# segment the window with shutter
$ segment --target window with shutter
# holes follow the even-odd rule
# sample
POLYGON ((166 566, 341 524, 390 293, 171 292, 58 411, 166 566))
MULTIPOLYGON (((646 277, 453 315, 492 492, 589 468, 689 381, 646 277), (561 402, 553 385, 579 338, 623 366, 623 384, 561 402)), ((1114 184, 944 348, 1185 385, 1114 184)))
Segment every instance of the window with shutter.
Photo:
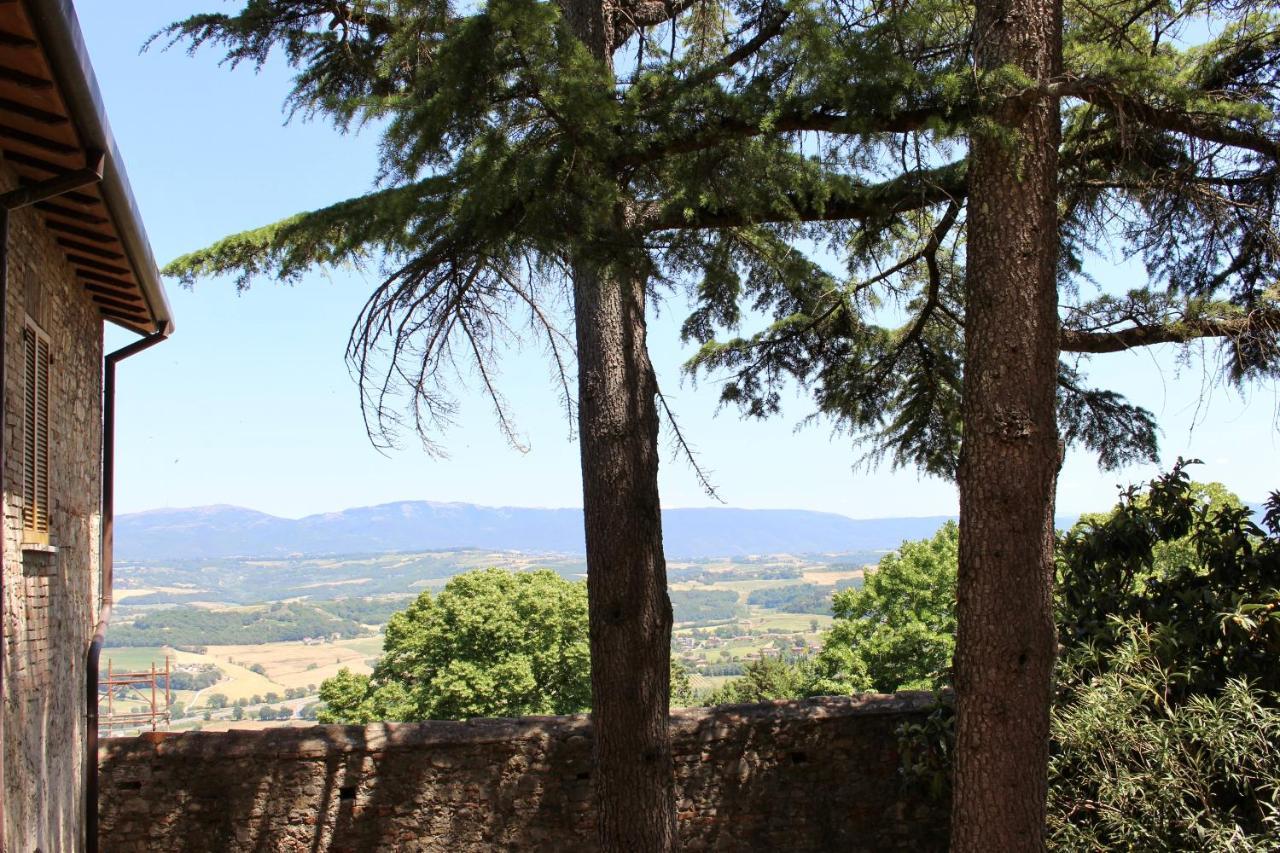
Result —
POLYGON ((28 322, 25 328, 24 341, 23 471, 22 498, 23 539, 25 543, 49 544, 50 477, 49 430, 50 354, 49 338, 34 323, 28 322))

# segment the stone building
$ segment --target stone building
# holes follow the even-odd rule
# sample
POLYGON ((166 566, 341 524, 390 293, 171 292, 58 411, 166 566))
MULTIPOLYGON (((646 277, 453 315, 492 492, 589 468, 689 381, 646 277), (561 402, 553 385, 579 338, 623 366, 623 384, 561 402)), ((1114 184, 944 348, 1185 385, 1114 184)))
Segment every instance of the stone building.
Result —
POLYGON ((4 504, 0 612, 3 635, 0 676, 3 799, 0 842, 8 853, 81 850, 88 827, 97 820, 86 808, 86 793, 94 784, 96 744, 96 703, 95 642, 110 614, 111 380, 116 362, 166 337, 172 328, 169 308, 107 121, 70 0, 11 0, 0 4, 0 274, 4 297, 0 305, 0 394, 5 412, 0 456, 4 504), (104 358, 104 325, 108 321, 142 337, 104 358))

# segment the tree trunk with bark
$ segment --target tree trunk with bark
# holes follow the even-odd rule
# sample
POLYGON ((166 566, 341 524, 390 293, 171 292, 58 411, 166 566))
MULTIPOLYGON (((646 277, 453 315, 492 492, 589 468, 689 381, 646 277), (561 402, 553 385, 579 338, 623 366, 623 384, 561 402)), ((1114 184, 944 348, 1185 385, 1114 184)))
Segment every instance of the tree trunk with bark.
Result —
MULTIPOLYGON (((605 228, 614 238, 576 249, 572 264, 579 383, 578 408, 587 558, 591 662, 594 777, 600 850, 610 853, 663 853, 677 848, 673 766, 669 730, 670 637, 673 620, 663 551, 658 476, 659 465, 657 383, 646 345, 646 279, 628 260, 625 210, 615 210, 605 228)), ((570 30, 611 70, 614 34, 606 5, 599 0, 559 0, 570 30)))
MULTIPOLYGON (((960 494, 960 563, 958 583, 958 638, 955 665, 957 743, 951 843, 958 852, 1043 850, 1048 749, 1048 720, 1056 642, 1052 611, 1053 501, 1061 455, 1056 423, 1056 386, 1059 357, 1056 270, 1058 254, 1057 163, 1060 123, 1057 99, 1047 98, 997 118, 1003 132, 976 133, 971 140, 967 249, 965 394, 962 450, 958 475, 960 494)), ((1047 81, 1059 70, 1061 49, 1061 7, 1055 0, 978 0, 975 25, 976 55, 980 73, 1011 65, 1035 81, 1047 81)))
POLYGON ((667 589, 657 477, 659 457, 655 377, 646 350, 644 281, 623 280, 586 262, 573 268, 579 373, 579 415, 587 554, 594 739, 594 777, 602 851, 666 851, 675 849, 676 830, 673 769, 668 723, 672 612, 667 589))

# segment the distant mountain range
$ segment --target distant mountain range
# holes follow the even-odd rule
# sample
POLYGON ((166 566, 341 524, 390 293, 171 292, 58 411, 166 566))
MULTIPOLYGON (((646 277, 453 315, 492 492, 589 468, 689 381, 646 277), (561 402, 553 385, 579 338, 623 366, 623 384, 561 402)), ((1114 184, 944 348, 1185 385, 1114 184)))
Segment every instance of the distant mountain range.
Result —
MULTIPOLYGON (((129 560, 192 559, 243 556, 345 554, 475 548, 542 553, 583 554, 582 510, 487 507, 468 504, 412 501, 357 508, 291 520, 244 508, 226 505, 150 511, 117 516, 115 531, 116 558, 129 560)), ((892 550, 904 540, 928 537, 950 517, 940 516, 855 520, 838 514, 799 510, 705 509, 666 509, 663 517, 665 552, 672 558, 731 557, 758 554, 820 554, 892 550)))
MULTIPOLYGON (((469 548, 572 555, 584 553, 582 510, 479 506, 474 504, 406 501, 289 519, 230 505, 155 510, 117 516, 115 532, 116 558, 134 560, 377 553, 469 548)), ((756 510, 725 508, 666 509, 663 514, 665 552, 671 558, 699 558, 778 554, 833 554, 892 550, 905 540, 926 538, 954 516, 939 516, 854 519, 837 514, 803 510, 756 510)), ((1079 515, 1058 516, 1056 526, 1062 530, 1077 522, 1079 515)), ((1263 505, 1249 504, 1260 520, 1263 505)))

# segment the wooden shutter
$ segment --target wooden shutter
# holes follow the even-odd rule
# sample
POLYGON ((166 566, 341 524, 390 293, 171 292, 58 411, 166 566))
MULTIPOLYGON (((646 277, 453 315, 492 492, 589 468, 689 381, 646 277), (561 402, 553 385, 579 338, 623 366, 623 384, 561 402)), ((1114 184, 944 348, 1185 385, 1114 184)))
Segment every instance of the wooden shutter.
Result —
POLYGON ((50 482, 49 473, 49 400, 50 356, 49 339, 33 324, 27 323, 24 336, 24 374, 22 515, 25 541, 48 544, 49 534, 50 482))

